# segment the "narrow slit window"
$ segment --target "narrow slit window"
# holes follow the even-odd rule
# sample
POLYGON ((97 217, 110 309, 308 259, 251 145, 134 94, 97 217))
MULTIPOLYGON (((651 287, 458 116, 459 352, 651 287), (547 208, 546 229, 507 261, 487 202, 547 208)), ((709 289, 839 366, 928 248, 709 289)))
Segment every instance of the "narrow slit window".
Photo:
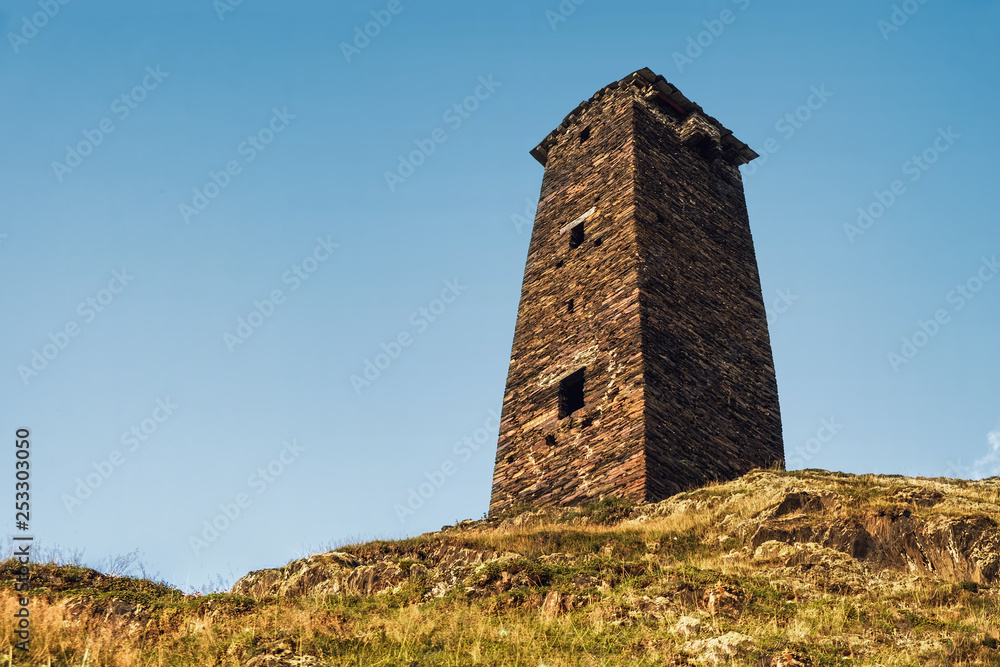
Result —
POLYGON ((564 378, 560 383, 559 390, 559 417, 563 418, 584 407, 584 388, 585 370, 581 369, 564 378))
POLYGON ((571 299, 566 302, 567 313, 573 313, 575 304, 573 299, 571 299))
POLYGON ((569 245, 571 249, 579 247, 584 241, 584 223, 582 221, 570 229, 570 236, 569 245))
POLYGON ((589 139, 591 132, 590 126, 588 126, 582 130, 579 135, 581 144, 585 142, 589 139))

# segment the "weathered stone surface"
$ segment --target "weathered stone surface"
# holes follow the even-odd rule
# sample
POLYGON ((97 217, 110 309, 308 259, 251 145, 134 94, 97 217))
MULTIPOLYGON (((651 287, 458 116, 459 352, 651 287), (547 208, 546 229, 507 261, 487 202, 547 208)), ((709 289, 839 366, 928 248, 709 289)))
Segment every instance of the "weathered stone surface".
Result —
POLYGON ((542 603, 541 612, 543 616, 557 616, 572 611, 576 604, 576 596, 573 594, 564 594, 559 591, 550 591, 546 596, 542 603))
MULTIPOLYGON (((747 544, 751 558, 781 564, 784 575, 797 572, 818 585, 847 590, 862 589, 871 582, 868 574, 892 572, 934 577, 953 582, 969 581, 986 585, 1000 585, 1000 528, 996 501, 983 501, 983 497, 1000 499, 1000 479, 994 478, 975 482, 943 479, 907 479, 897 476, 861 476, 814 471, 795 477, 757 470, 728 485, 731 490, 724 494, 699 491, 677 495, 659 503, 634 507, 629 522, 639 525, 663 516, 690 514, 719 514, 719 528, 747 544), (744 505, 750 499, 760 510, 742 516, 728 509, 744 505), (859 481, 871 487, 860 488, 859 481), (780 543, 786 550, 775 550, 780 543)), ((742 558, 746 553, 733 553, 723 557, 742 558)))
POLYGON ((751 637, 737 632, 729 632, 719 637, 697 640, 692 640, 685 643, 682 648, 684 652, 692 656, 696 663, 708 665, 723 665, 734 659, 748 656, 755 647, 755 643, 751 637))
POLYGON ((306 655, 296 656, 289 649, 276 654, 270 653, 256 656, 248 660, 244 663, 244 667, 321 667, 328 664, 314 657, 306 655))
POLYGON ((245 667, 286 667, 289 663, 281 657, 274 655, 266 654, 253 657, 245 663, 245 667))
MULTIPOLYGON (((637 504, 620 524, 619 531, 648 530, 651 521, 679 527, 689 525, 688 515, 712 522, 712 532, 704 541, 718 556, 718 563, 729 563, 788 583, 791 590, 849 595, 908 586, 921 577, 994 586, 1000 583, 1000 530, 994 520, 1000 500, 1000 480, 979 481, 869 478, 817 471, 797 474, 756 471, 733 482, 675 496, 655 504, 637 504)), ((376 543, 351 553, 334 552, 295 561, 282 568, 252 572, 236 583, 231 591, 248 597, 322 595, 378 595, 405 587, 426 602, 455 591, 482 601, 514 591, 538 591, 515 603, 552 617, 598 604, 617 580, 613 571, 600 571, 608 562, 615 573, 620 567, 614 549, 597 547, 583 551, 554 550, 533 555, 490 548, 471 548, 476 543, 496 544, 497 539, 522 540, 524 546, 552 537, 553 526, 570 531, 590 524, 566 521, 581 512, 547 508, 512 517, 460 522, 415 544, 376 543), (589 562, 588 570, 575 572, 556 583, 537 573, 576 569, 589 562)), ((630 596, 615 622, 673 617, 694 609, 712 622, 735 622, 746 612, 747 591, 718 580, 710 585, 655 587, 646 595, 630 596)), ((632 564, 670 561, 663 548, 678 537, 660 536, 660 540, 645 540, 629 557, 632 564)), ((678 626, 672 632, 689 640, 688 631, 678 626)))
MULTIPOLYGON (((426 592, 425 597, 429 599, 442 597, 475 573, 485 564, 502 562, 522 558, 519 554, 476 550, 441 544, 431 548, 402 553, 384 553, 363 559, 341 552, 331 552, 293 561, 281 568, 254 571, 239 579, 231 589, 232 593, 255 598, 271 596, 339 595, 372 595, 393 590, 397 586, 409 581, 420 580, 426 592)), ((529 582, 513 579, 505 588, 529 582)))
POLYGON ((735 594, 722 585, 717 585, 710 588, 703 593, 702 600, 705 609, 709 614, 716 615, 720 614, 734 616, 738 615, 739 611, 743 605, 739 595, 735 594))
POLYGON ((851 593, 863 590, 867 587, 870 578, 864 566, 857 560, 843 552, 810 542, 785 543, 774 540, 770 540, 755 548, 752 559, 757 563, 773 568, 779 575, 808 581, 825 590, 844 593, 851 593))
POLYGON ((695 636, 699 633, 702 623, 701 619, 691 616, 681 616, 671 629, 672 633, 684 638, 689 638, 695 636))
POLYGON ((771 542, 796 543, 815 543, 848 555, 873 567, 885 567, 927 575, 935 575, 949 581, 967 580, 990 585, 1000 580, 1000 532, 993 518, 982 516, 917 518, 907 507, 867 510, 861 517, 837 518, 830 521, 817 521, 816 515, 805 513, 766 519, 751 538, 751 546, 756 548, 771 542))
POLYGON ((753 468, 784 465, 777 392, 763 302, 738 165, 755 155, 695 104, 671 101, 661 92, 670 86, 645 69, 607 87, 578 108, 533 153, 546 167, 527 259, 502 412, 490 512, 519 504, 568 505, 615 495, 638 501, 656 501, 715 479, 733 479, 753 468), (583 368, 583 407, 560 405, 560 384, 583 368), (573 234, 573 224, 582 220, 582 234, 573 234))
POLYGON ((115 631, 132 632, 142 629, 150 619, 151 614, 149 609, 142 605, 136 604, 117 598, 102 600, 99 605, 93 598, 87 597, 69 598, 61 603, 65 620, 69 623, 76 623, 86 621, 92 623, 96 622, 115 631))

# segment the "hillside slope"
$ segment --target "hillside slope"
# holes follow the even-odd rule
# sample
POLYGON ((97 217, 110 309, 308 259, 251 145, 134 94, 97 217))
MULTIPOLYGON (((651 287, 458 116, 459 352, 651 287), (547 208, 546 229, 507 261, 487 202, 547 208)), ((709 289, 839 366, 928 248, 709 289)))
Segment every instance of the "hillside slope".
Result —
MULTIPOLYGON (((245 665, 265 667, 340 665, 816 665, 1000 665, 1000 478, 978 481, 849 475, 819 471, 784 473, 757 470, 733 482, 706 487, 654 504, 631 506, 612 500, 577 509, 523 511, 512 516, 465 522, 407 540, 360 544, 245 575, 228 594, 194 597, 141 580, 107 577, 81 568, 33 567, 33 632, 31 664, 79 665, 86 650, 92 665, 245 665)), ((7 561, 0 573, 5 590, 3 615, 13 615, 13 562, 7 561)), ((0 647, 5 653, 14 636, 5 628, 0 647)))

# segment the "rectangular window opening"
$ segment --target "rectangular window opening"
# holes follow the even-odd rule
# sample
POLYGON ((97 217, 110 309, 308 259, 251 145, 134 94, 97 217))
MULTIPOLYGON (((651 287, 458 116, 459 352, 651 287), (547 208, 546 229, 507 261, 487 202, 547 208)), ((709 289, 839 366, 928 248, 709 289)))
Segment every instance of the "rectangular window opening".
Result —
POLYGON ((580 221, 580 223, 571 228, 569 246, 571 249, 576 248, 584 242, 584 223, 580 221))
POLYGON ((574 301, 575 300, 571 299, 566 302, 567 313, 573 313, 574 311, 574 301))
POLYGON ((584 391, 585 369, 582 368, 561 380, 559 388, 559 417, 563 418, 584 407, 584 391))

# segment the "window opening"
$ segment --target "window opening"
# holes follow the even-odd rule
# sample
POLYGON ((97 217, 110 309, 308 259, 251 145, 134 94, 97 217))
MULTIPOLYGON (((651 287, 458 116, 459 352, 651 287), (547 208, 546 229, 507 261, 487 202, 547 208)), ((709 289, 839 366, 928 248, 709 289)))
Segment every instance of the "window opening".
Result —
POLYGON ((585 369, 580 369, 560 381, 559 394, 559 417, 562 418, 570 415, 584 406, 584 391, 585 369))

